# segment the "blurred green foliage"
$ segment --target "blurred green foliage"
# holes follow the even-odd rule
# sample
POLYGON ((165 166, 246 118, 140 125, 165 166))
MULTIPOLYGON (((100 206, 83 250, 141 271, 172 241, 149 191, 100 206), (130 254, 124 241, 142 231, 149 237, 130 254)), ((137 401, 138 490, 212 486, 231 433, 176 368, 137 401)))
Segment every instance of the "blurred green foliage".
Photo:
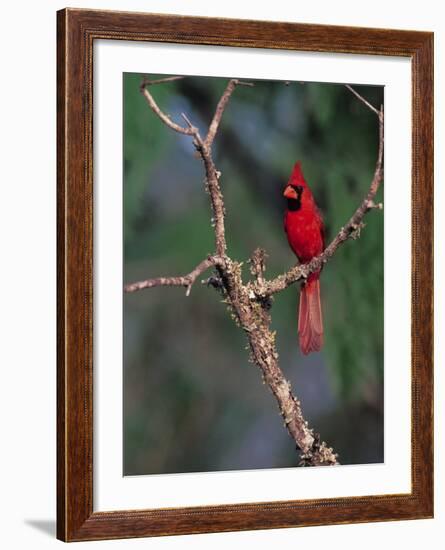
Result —
MULTIPOLYGON (((291 466, 296 464, 295 450, 282 425, 275 403, 261 382, 260 374, 248 361, 243 334, 235 327, 215 291, 196 285, 188 299, 181 288, 157 288, 124 297, 124 458, 126 474, 158 473, 291 466)), ((295 261, 283 231, 284 202, 281 193, 296 160, 301 160, 305 176, 323 213, 328 242, 353 213, 366 192, 373 175, 378 145, 378 124, 375 116, 342 85, 256 81, 254 88, 238 87, 226 109, 214 146, 214 159, 219 170, 227 211, 226 228, 229 256, 246 262, 255 246, 264 247, 268 254, 267 275, 271 277, 289 268, 295 261)), ((322 295, 325 330, 324 352, 303 358, 297 346, 297 288, 291 288, 275 297, 272 315, 282 367, 302 401, 303 410, 313 426, 339 454, 342 464, 383 461, 383 213, 370 212, 360 238, 341 247, 322 273, 322 295)), ((126 282, 153 276, 186 273, 214 248, 209 201, 203 189, 203 169, 189 138, 175 133, 163 125, 150 110, 139 90, 142 75, 124 74, 124 274, 126 282)), ((150 88, 160 107, 178 121, 183 111, 204 134, 227 79, 188 77, 182 80, 150 88)), ((383 101, 383 87, 357 86, 361 94, 378 107, 383 101)))

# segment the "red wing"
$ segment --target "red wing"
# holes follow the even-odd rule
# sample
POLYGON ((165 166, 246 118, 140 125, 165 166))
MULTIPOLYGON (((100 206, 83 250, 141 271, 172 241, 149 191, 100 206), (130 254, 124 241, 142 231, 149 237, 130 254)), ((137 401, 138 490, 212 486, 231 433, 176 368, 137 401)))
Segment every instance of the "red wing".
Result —
POLYGON ((326 245, 326 236, 325 227, 323 219, 323 217, 319 208, 317 206, 317 215, 319 222, 320 231, 322 239, 323 247, 323 251, 326 245))

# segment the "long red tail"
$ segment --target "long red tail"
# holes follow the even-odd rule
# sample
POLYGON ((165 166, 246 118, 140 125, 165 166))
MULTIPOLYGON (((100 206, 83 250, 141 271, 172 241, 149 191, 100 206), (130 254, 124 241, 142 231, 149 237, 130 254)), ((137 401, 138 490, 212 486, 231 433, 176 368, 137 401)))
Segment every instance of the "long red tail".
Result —
POLYGON ((319 279, 315 279, 306 283, 301 287, 300 296, 298 325, 299 341, 301 350, 303 354, 308 354, 312 352, 320 351, 323 345, 323 325, 320 294, 320 286, 319 279))

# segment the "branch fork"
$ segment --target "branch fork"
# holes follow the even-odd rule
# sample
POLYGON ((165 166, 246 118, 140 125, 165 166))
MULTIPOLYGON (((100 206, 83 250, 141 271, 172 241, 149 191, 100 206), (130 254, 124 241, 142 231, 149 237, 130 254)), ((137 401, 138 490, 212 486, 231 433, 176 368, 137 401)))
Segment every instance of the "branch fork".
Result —
POLYGON ((210 255, 201 262, 189 273, 183 276, 163 277, 149 279, 126 285, 123 290, 128 293, 136 292, 140 290, 157 286, 181 286, 186 288, 186 296, 190 296, 191 289, 196 279, 211 267, 222 266, 224 262, 220 257, 210 255))

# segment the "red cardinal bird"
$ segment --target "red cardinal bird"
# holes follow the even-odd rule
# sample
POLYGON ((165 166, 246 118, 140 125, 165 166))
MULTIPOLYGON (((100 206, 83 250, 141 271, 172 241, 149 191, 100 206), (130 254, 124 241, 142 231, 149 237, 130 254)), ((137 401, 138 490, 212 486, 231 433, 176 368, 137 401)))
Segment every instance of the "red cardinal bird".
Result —
MULTIPOLYGON (((283 193, 287 200, 287 207, 284 219, 284 227, 291 248, 302 264, 307 263, 324 250, 324 224, 311 191, 306 182, 303 175, 300 162, 296 162, 287 185, 283 193)), ((323 326, 320 295, 320 270, 310 274, 306 281, 301 285, 298 322, 299 344, 303 354, 321 350, 323 343, 323 326)))

